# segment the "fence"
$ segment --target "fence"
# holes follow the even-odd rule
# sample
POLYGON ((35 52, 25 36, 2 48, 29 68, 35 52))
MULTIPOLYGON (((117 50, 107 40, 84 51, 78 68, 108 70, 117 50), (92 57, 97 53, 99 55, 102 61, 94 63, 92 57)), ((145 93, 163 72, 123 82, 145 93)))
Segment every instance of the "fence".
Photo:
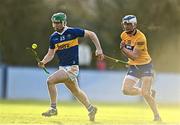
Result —
MULTIPOLYGON (((5 95, 7 99, 31 99, 46 100, 49 98, 47 90, 46 81, 47 77, 42 70, 38 68, 28 67, 7 67, 7 86, 4 85, 3 74, 3 69, 1 66, 0 71, 0 96, 2 99, 5 95), (6 92, 4 90, 6 86, 6 92)), ((86 70, 80 70, 79 81, 80 86, 87 94, 91 100, 102 102, 137 102, 142 99, 137 96, 124 96, 121 91, 122 82, 124 77, 126 73, 125 71, 106 71, 86 70)), ((154 83, 154 87, 157 91, 157 98, 158 102, 165 103, 180 103, 180 74, 166 73, 157 73, 157 75, 154 83)), ((58 99, 64 101, 69 101, 73 99, 71 94, 66 88, 63 83, 58 85, 58 99)), ((51 73, 55 71, 55 68, 48 69, 51 73)))

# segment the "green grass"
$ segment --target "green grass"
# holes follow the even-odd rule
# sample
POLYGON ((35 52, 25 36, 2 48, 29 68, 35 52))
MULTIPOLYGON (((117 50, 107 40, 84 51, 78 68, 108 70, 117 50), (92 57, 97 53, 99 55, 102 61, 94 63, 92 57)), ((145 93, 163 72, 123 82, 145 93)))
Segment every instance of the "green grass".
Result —
POLYGON ((152 122, 153 116, 149 108, 149 107, 144 104, 108 104, 94 103, 96 104, 98 108, 98 112, 96 118, 96 122, 90 122, 88 121, 87 112, 83 106, 78 103, 60 103, 59 101, 58 108, 58 116, 47 118, 41 116, 41 113, 48 109, 49 104, 47 103, 49 102, 31 101, 14 101, 0 100, 0 124, 22 124, 37 124, 45 124, 68 125, 81 125, 79 124, 86 125, 84 124, 89 125, 93 124, 98 125, 119 125, 117 124, 126 125, 155 125, 153 124, 162 125, 171 125, 173 124, 180 125, 180 105, 160 105, 159 108, 163 121, 163 122, 152 122))

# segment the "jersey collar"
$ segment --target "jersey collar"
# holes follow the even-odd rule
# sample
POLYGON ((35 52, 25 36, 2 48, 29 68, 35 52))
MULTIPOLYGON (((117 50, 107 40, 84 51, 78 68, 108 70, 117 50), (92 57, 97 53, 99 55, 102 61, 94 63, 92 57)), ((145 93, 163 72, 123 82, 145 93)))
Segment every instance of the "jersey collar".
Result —
POLYGON ((131 35, 135 36, 137 32, 137 29, 135 29, 135 32, 131 35))
POLYGON ((65 26, 62 32, 61 33, 56 31, 59 35, 61 35, 70 27, 65 26))

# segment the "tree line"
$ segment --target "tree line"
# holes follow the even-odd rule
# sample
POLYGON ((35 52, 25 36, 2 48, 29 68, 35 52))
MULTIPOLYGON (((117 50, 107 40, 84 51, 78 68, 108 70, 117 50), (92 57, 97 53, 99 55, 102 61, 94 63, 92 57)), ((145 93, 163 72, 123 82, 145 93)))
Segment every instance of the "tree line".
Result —
MULTIPOLYGON (((149 50, 156 70, 161 71, 178 72, 180 71, 178 53, 180 53, 180 39, 179 35, 180 29, 180 1, 176 0, 127 0, 89 0, 85 1, 79 0, 69 0, 67 1, 61 0, 2 0, 0 6, 0 15, 1 19, 0 24, 0 57, 2 62, 9 65, 22 66, 31 66, 36 64, 31 56, 29 56, 25 49, 33 43, 37 43, 39 45, 38 52, 40 57, 42 58, 48 49, 49 43, 49 35, 53 32, 50 19, 53 13, 62 11, 66 13, 68 17, 68 26, 72 26, 79 27, 91 30, 97 33, 105 53, 117 58, 124 58, 119 49, 120 38, 119 37, 121 32, 123 31, 121 25, 121 19, 124 15, 133 14, 137 16, 139 29, 144 32, 147 37, 149 50)), ((107 65, 109 69, 122 69, 124 66, 120 64, 114 64, 111 62, 107 61, 107 65)), ((93 45, 87 38, 83 41, 80 38, 80 42, 86 42, 94 49, 95 49, 93 45)), ((93 57, 91 68, 95 68, 95 57, 93 57)), ((56 62, 56 59, 50 63, 49 66, 55 66, 56 62)))

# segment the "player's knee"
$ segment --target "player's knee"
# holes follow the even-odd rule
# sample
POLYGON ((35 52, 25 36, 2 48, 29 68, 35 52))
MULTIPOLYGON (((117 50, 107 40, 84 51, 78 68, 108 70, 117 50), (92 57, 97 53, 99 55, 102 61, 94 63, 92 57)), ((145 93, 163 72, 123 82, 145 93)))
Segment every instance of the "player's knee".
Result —
POLYGON ((129 95, 130 91, 129 88, 122 88, 122 91, 124 95, 129 95))
POLYGON ((53 79, 50 77, 48 77, 47 82, 48 85, 50 85, 54 84, 53 79))
POLYGON ((142 91, 142 96, 147 97, 148 97, 152 94, 148 91, 142 91))

